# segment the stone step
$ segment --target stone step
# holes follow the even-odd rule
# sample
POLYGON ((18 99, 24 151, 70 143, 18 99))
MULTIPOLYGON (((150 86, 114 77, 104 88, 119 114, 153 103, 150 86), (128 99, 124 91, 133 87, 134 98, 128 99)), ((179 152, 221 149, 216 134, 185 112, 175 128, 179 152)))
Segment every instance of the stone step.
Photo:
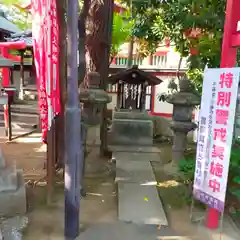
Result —
MULTIPOLYGON (((24 128, 24 130, 28 129, 32 129, 37 128, 38 124, 37 122, 27 123, 26 122, 12 121, 12 129, 13 133, 14 131, 18 132, 23 130, 24 128)), ((4 120, 0 120, 0 127, 5 127, 5 123, 4 120)))
POLYGON ((137 163, 135 162, 137 161, 119 161, 117 158, 116 165, 116 176, 115 181, 118 182, 138 183, 141 185, 151 185, 155 186, 157 184, 156 181, 155 176, 152 170, 152 167, 149 161, 141 161, 137 163))
POLYGON ((151 154, 145 156, 148 160, 137 161, 137 157, 139 157, 139 153, 131 152, 124 152, 125 157, 129 160, 123 160, 120 158, 116 158, 116 179, 115 179, 118 184, 118 212, 119 220, 126 222, 130 222, 135 224, 139 224, 162 225, 167 226, 168 222, 160 199, 156 187, 157 183, 155 177, 150 161, 151 161, 151 154))
POLYGON ((130 111, 126 110, 128 111, 115 111, 113 114, 113 119, 123 119, 127 120, 125 119, 131 120, 129 119, 136 120, 152 120, 152 116, 149 115, 148 112, 140 112, 130 111))
MULTIPOLYGON (((12 121, 17 122, 33 123, 37 123, 39 120, 39 119, 38 115, 31 114, 25 113, 17 113, 13 112, 11 113, 12 121)), ((4 120, 4 116, 3 112, 0 112, 0 120, 4 120)))
POLYGON ((96 240, 94 239, 101 240, 162 240, 160 239, 169 240, 191 240, 186 237, 180 235, 168 227, 161 227, 160 230, 155 227, 144 225, 130 224, 117 221, 118 222, 104 223, 99 223, 91 226, 78 237, 77 240, 96 240))
POLYGON ((160 153, 156 152, 149 153, 141 152, 113 152, 112 157, 114 159, 120 161, 134 161, 143 162, 141 161, 149 162, 149 159, 152 162, 159 162, 160 160, 160 153))
POLYGON ((159 153, 161 152, 160 149, 154 146, 144 146, 134 145, 130 146, 122 145, 110 145, 112 144, 108 145, 109 150, 113 152, 121 152, 130 153, 128 152, 135 153, 147 153, 145 154, 152 153, 159 153))
POLYGON ((128 222, 136 224, 142 224, 163 226, 167 226, 168 222, 161 202, 159 198, 157 190, 155 186, 142 185, 138 183, 134 183, 118 182, 118 212, 120 221, 128 222))
MULTIPOLYGON (((25 104, 21 103, 23 104, 15 104, 11 105, 11 108, 12 112, 18 113, 22 113, 38 115, 39 113, 39 107, 37 102, 34 104, 29 104, 29 102, 25 102, 25 104)), ((0 105, 0 112, 4 111, 3 110, 3 105, 0 105)))

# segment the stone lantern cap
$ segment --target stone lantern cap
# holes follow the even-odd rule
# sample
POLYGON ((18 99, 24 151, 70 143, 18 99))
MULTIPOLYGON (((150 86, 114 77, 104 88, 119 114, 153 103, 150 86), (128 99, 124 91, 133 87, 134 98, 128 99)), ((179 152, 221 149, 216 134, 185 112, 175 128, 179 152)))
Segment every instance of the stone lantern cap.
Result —
POLYGON ((81 103, 104 104, 112 101, 111 95, 110 97, 107 92, 102 89, 99 88, 100 82, 100 75, 96 72, 92 72, 88 74, 89 86, 89 88, 85 89, 81 89, 79 96, 79 99, 81 103))
POLYGON ((168 96, 167 97, 166 101, 171 104, 175 105, 175 106, 179 105, 188 107, 193 106, 199 105, 201 100, 200 96, 197 95, 193 90, 191 83, 187 77, 186 76, 181 79, 179 85, 180 89, 181 90, 168 96))

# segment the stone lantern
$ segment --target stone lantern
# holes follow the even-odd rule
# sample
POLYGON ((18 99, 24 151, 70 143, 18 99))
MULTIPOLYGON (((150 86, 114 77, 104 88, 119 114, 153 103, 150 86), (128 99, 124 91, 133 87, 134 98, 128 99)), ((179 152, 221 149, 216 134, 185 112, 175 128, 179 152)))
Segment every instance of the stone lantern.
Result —
MULTIPOLYGON (((107 93, 107 92, 102 89, 100 89, 100 77, 99 73, 95 72, 91 72, 88 74, 88 78, 89 88, 83 89, 81 89, 79 96, 80 103, 84 104, 83 105, 82 110, 81 123, 82 145, 83 143, 84 153, 87 153, 86 152, 86 146, 87 134, 88 126, 92 126, 100 124, 101 120, 101 114, 104 104, 111 102, 111 98, 107 93)), ((84 176, 85 168, 85 159, 86 155, 84 154, 84 161, 83 174, 84 176)), ((96 171, 99 171, 99 167, 97 161, 96 164, 96 171)), ((82 195, 85 195, 85 192, 82 188, 82 195)), ((94 171, 94 168, 90 170, 94 171)))
POLYGON ((104 105, 105 104, 111 102, 111 97, 102 89, 100 89, 100 77, 99 73, 95 72, 92 72, 88 74, 89 88, 81 90, 80 95, 80 102, 84 104, 83 106, 83 110, 84 114, 87 119, 86 120, 88 125, 96 125, 100 123, 100 119, 101 119, 99 112, 104 105))
POLYGON ((171 104, 173 104, 173 118, 171 123, 171 127, 174 133, 173 139, 172 156, 172 167, 176 167, 180 160, 184 159, 184 152, 186 148, 187 140, 187 135, 190 131, 194 130, 197 126, 192 120, 192 116, 194 107, 200 104, 200 97, 195 93, 193 93, 191 84, 188 78, 185 76, 180 80, 179 85, 180 91, 168 96, 166 101, 171 104))

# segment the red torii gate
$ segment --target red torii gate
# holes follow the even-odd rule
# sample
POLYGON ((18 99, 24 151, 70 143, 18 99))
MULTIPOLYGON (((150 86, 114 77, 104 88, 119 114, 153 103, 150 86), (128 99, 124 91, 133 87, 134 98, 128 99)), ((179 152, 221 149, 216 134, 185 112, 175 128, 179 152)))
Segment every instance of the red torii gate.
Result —
MULTIPOLYGON (((223 68, 231 68, 236 66, 237 52, 237 48, 240 47, 240 10, 239 12, 240 6, 240 1, 238 0, 227 0, 226 14, 225 18, 225 22, 223 40, 222 46, 221 63, 220 67, 223 68)), ((218 227, 219 217, 219 213, 216 209, 210 208, 212 209, 208 209, 207 217, 206 221, 207 220, 206 224, 208 228, 213 229, 219 228, 218 227)))

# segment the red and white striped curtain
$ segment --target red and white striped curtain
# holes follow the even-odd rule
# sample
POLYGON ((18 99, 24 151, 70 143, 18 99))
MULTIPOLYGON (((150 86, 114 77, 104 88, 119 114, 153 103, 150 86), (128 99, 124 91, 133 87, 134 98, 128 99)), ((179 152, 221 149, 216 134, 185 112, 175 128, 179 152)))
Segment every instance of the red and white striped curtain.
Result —
POLYGON ((36 75, 38 87, 40 114, 43 141, 46 142, 47 132, 51 127, 53 118, 60 113, 60 100, 59 77, 59 27, 57 17, 56 4, 56 0, 32 0, 32 28, 33 40, 34 54, 36 70, 36 75))

